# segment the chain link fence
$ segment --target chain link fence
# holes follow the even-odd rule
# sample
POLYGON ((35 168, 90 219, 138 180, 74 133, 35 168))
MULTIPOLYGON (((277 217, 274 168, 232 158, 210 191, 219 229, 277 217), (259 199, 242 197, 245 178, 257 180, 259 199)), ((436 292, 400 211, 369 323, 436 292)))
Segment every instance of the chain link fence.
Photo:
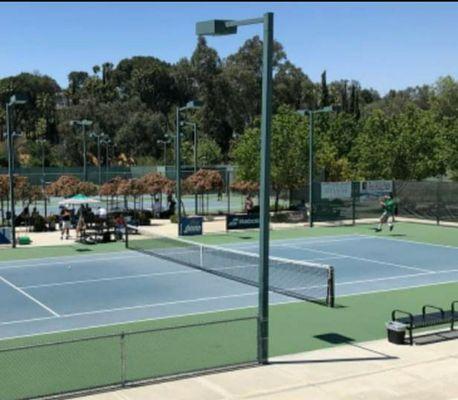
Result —
MULTIPOLYGON (((318 182, 314 183, 313 213, 315 222, 337 222, 347 221, 354 224, 356 220, 380 218, 381 210, 380 201, 382 196, 390 193, 394 196, 396 204, 396 215, 405 218, 436 221, 438 225, 442 222, 458 222, 458 182, 424 181, 403 181, 397 180, 393 181, 334 182, 318 182)), ((303 188, 290 192, 290 209, 303 212, 299 214, 303 221, 308 219, 307 209, 309 201, 309 188, 306 184, 303 188)))
POLYGON ((243 318, 224 320, 154 329, 31 344, 13 347, 8 347, 0 342, 0 365, 1 371, 0 396, 1 400, 20 400, 53 397, 80 391, 92 391, 103 388, 121 387, 140 382, 175 376, 180 376, 241 365, 256 363, 257 353, 257 317, 252 316, 243 318))

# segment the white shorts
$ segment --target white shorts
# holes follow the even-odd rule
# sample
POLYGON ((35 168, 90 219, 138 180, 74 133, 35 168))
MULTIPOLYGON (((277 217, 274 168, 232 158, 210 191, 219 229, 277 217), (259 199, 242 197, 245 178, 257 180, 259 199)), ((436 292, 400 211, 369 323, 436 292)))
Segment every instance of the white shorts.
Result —
POLYGON ((62 229, 70 229, 71 227, 71 222, 69 221, 63 221, 62 224, 62 229))

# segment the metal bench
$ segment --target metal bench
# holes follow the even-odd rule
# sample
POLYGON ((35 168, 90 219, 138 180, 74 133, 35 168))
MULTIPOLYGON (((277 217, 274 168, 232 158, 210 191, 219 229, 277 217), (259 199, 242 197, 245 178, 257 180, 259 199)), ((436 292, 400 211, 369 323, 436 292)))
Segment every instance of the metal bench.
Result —
POLYGON ((413 345, 413 330, 447 324, 450 324, 451 330, 454 330, 454 324, 458 319, 458 311, 455 311, 455 305, 458 304, 458 301, 453 301, 451 304, 450 310, 445 311, 439 307, 431 305, 424 305, 422 308, 422 313, 415 315, 406 311, 397 309, 392 311, 392 321, 396 321, 406 325, 406 328, 409 332, 409 341, 410 345, 413 345), (402 314, 402 317, 397 317, 397 314, 402 314), (432 310, 428 312, 427 310, 432 310))

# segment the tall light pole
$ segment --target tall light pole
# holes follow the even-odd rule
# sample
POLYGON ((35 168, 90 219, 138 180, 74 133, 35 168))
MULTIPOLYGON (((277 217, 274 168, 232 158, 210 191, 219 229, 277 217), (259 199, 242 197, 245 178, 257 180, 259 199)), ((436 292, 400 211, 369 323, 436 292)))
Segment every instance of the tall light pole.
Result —
MULTIPOLYGON (((197 125, 198 124, 184 121, 183 120, 182 125, 187 125, 192 127, 193 129, 193 147, 194 167, 194 173, 197 173, 198 165, 198 153, 197 149, 198 143, 197 129, 197 125)), ((197 204, 198 200, 198 196, 196 192, 195 197, 195 214, 199 213, 198 212, 198 208, 197 204)))
POLYGON ((100 141, 100 144, 104 144, 106 149, 106 155, 105 164, 106 172, 106 176, 105 180, 108 181, 109 165, 109 145, 112 143, 110 138, 106 136, 100 141))
POLYGON ((169 140, 157 140, 157 144, 161 145, 161 143, 164 147, 163 152, 164 168, 166 168, 167 164, 167 144, 171 143, 170 142, 169 140))
POLYGON ((201 108, 203 104, 202 102, 195 100, 187 103, 186 106, 176 108, 176 135, 175 139, 176 163, 176 183, 177 207, 178 236, 180 235, 181 217, 181 154, 180 150, 181 146, 181 137, 180 133, 181 123, 181 118, 180 113, 189 110, 201 108))
POLYGON ((9 183, 10 198, 11 220, 11 229, 12 247, 15 248, 16 246, 15 215, 15 207, 14 184, 14 161, 13 156, 14 152, 13 139, 13 123, 11 114, 14 109, 16 105, 22 105, 26 103, 26 99, 18 95, 11 96, 9 101, 6 105, 6 132, 8 151, 8 161, 9 183))
POLYGON ((78 126, 82 128, 83 142, 83 171, 84 181, 87 181, 88 178, 87 173, 87 164, 86 133, 86 127, 87 127, 91 126, 93 122, 89 120, 84 119, 82 120, 74 120, 70 121, 70 125, 73 126, 78 126))
POLYGON ((271 126, 272 68, 273 44, 273 13, 265 13, 263 17, 238 21, 230 20, 213 20, 196 23, 196 35, 225 35, 237 33, 237 26, 257 24, 263 24, 263 54, 262 77, 262 108, 261 131, 261 161, 260 204, 260 249, 259 280, 258 337, 258 362, 264 364, 268 363, 268 320, 269 294, 268 290, 269 284, 269 227, 270 187, 270 160, 271 126))
POLYGON ((35 142, 41 146, 41 154, 42 172, 42 176, 41 180, 42 186, 42 193, 44 197, 45 213, 45 219, 47 216, 47 199, 45 191, 45 162, 45 146, 47 142, 47 140, 43 138, 41 139, 37 139, 35 142))
POLYGON ((101 154, 100 143, 101 145, 101 140, 105 138, 107 136, 102 132, 98 134, 92 131, 89 135, 90 138, 95 138, 97 141, 97 157, 99 166, 98 171, 98 182, 100 186, 102 183, 102 171, 101 154))
POLYGON ((314 222, 313 207, 313 198, 314 192, 313 188, 314 166, 314 148, 313 150, 314 144, 313 138, 314 136, 314 115, 318 113, 326 113, 331 112, 334 110, 332 106, 329 106, 316 110, 305 109, 299 110, 296 112, 303 116, 307 115, 309 124, 309 227, 313 227, 314 222))

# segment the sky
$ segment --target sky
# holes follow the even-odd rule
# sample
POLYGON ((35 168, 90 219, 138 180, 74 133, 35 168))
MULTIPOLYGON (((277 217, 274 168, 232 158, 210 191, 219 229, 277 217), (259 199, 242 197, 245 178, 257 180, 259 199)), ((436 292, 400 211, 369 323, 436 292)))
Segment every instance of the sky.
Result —
MULTIPOLYGON (((108 62, 116 64, 122 59, 138 55, 155 56, 172 64, 183 57, 190 57, 196 45, 195 22, 211 19, 241 19, 257 17, 268 11, 274 12, 274 37, 283 45, 289 60, 301 68, 314 81, 319 81, 323 70, 327 71, 328 81, 343 79, 356 79, 365 87, 372 87, 384 95, 388 90, 433 83, 441 76, 451 75, 458 79, 458 3, 350 3, 247 2, 141 3, 130 2, 122 3, 63 3, 0 3, 0 78, 24 72, 37 72, 52 76, 62 87, 66 87, 68 72, 80 70, 91 72, 93 66, 108 62)), ((241 26, 237 35, 208 38, 208 44, 216 49, 222 58, 236 51, 245 40, 257 34, 262 35, 262 26, 241 26)))

